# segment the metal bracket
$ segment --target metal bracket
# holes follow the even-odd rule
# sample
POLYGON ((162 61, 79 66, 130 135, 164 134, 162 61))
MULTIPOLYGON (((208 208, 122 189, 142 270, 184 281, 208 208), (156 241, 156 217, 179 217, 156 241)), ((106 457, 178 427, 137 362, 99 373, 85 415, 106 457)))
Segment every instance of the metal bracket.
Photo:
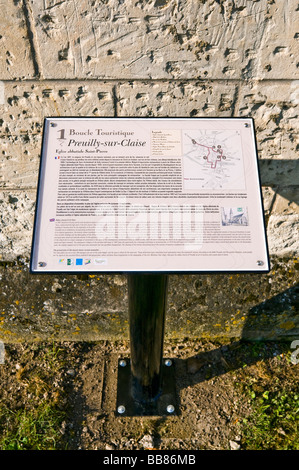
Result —
POLYGON ((132 417, 133 416, 169 416, 178 415, 178 410, 176 404, 175 377, 175 367, 174 360, 170 359, 163 359, 162 364, 162 390, 160 395, 155 400, 144 403, 140 403, 134 400, 131 393, 131 374, 130 361, 127 357, 119 360, 118 365, 117 399, 116 408, 116 416, 132 417))

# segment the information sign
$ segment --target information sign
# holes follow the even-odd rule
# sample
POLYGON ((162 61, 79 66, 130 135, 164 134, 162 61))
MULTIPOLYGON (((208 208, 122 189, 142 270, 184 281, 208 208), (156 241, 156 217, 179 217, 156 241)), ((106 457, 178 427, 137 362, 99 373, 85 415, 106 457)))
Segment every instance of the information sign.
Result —
POLYGON ((267 272, 269 265, 255 138, 254 123, 251 118, 116 118, 54 117, 45 119, 30 269, 32 273, 49 272, 81 273, 86 272, 153 272, 176 273, 215 272, 267 272))

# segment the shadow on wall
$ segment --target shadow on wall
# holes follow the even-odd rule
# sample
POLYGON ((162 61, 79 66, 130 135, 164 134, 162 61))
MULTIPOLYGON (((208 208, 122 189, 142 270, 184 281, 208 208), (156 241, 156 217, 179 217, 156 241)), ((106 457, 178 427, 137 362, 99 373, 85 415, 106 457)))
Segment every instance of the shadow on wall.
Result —
MULTIPOLYGON (((263 186, 279 186, 280 188, 284 188, 287 186, 299 185, 299 160, 271 159, 259 159, 258 163, 259 165, 260 174, 261 182, 263 186)), ((299 202, 297 199, 296 203, 299 204, 299 202)))
MULTIPOLYGON (((299 206, 299 160, 277 160, 263 159, 259 161, 260 178, 262 186, 267 187, 267 186, 272 187, 276 194, 278 194, 287 201, 285 208, 288 211, 289 206, 294 205, 299 206)), ((275 198, 272 203, 275 202, 275 198)))
POLYGON ((249 340, 253 339, 258 340, 260 335, 260 339, 271 340, 278 340, 282 337, 285 341, 287 337, 294 338, 297 336, 299 339, 299 283, 290 288, 266 300, 251 308, 242 332, 242 339, 249 340), (270 332, 269 330, 269 323, 272 327, 270 332), (253 337, 252 331, 256 331, 253 337))

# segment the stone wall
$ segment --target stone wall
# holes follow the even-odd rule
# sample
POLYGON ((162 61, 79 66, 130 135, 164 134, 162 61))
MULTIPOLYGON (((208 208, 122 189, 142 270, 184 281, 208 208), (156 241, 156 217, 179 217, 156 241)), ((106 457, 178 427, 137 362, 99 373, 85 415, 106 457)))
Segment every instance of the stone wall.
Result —
POLYGON ((137 0, 133 2, 121 0, 8 0, 2 6, 0 38, 0 127, 1 149, 0 193, 1 209, 0 234, 1 287, 0 300, 0 340, 11 341, 54 338, 100 339, 127 336, 126 279, 121 276, 80 277, 74 276, 31 276, 28 272, 43 123, 45 116, 207 116, 211 117, 251 116, 255 122, 267 231, 272 268, 268 275, 171 276, 167 334, 173 337, 231 336, 257 338, 296 337, 299 331, 298 314, 298 232, 299 168, 297 156, 298 146, 299 78, 298 74, 299 14, 298 2, 294 0, 137 0))

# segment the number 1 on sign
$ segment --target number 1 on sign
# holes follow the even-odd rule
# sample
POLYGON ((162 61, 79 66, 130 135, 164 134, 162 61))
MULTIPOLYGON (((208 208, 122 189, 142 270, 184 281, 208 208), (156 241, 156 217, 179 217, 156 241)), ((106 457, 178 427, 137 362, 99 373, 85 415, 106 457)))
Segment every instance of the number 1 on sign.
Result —
POLYGON ((61 129, 57 132, 61 134, 60 135, 59 139, 65 139, 65 129, 61 129))

